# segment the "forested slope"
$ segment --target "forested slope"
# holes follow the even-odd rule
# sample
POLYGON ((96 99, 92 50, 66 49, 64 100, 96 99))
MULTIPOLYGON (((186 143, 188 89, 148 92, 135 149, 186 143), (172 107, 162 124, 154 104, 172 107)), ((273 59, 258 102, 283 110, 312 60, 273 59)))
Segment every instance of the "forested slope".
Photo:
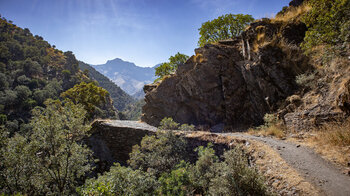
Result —
MULTIPOLYGON (((79 70, 78 62, 72 52, 68 51, 66 52, 56 49, 54 45, 51 45, 41 37, 37 35, 34 36, 27 28, 23 29, 15 25, 1 17, 0 22, 0 124, 6 126, 10 132, 20 130, 24 131, 28 128, 26 124, 31 116, 30 111, 37 106, 44 106, 44 101, 49 98, 54 99, 59 99, 61 93, 71 88, 75 85, 81 82, 91 82, 91 80, 79 70)), ((113 109, 109 102, 102 106, 111 114, 113 109)))
POLYGON ((97 81, 101 87, 102 87, 107 90, 110 94, 111 98, 112 98, 114 107, 118 109, 119 110, 124 110, 127 105, 134 102, 134 99, 129 95, 122 90, 119 86, 114 83, 104 75, 97 71, 91 66, 85 63, 80 61, 79 64, 80 69, 83 71, 87 70, 88 76, 92 79, 97 81))

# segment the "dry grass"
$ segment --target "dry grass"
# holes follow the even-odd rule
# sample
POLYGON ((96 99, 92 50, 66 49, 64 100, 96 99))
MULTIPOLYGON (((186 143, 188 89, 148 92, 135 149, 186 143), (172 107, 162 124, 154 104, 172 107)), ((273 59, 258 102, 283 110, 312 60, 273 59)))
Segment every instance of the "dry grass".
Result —
POLYGON ((287 22, 291 20, 300 20, 302 16, 306 13, 311 10, 311 7, 309 5, 305 4, 304 4, 300 6, 295 8, 293 7, 290 8, 287 12, 282 15, 279 15, 274 18, 271 18, 271 21, 274 22, 287 22))
POLYGON ((312 148, 318 153, 325 159, 330 161, 342 167, 345 171, 349 169, 348 164, 350 161, 350 118, 346 122, 342 123, 330 123, 323 126, 314 130, 310 133, 307 133, 303 136, 299 138, 291 138, 290 140, 304 145, 312 148))
POLYGON ((336 123, 330 123, 323 126, 317 130, 316 129, 317 136, 316 134, 315 139, 321 144, 327 144, 335 146, 344 147, 350 146, 350 119, 343 123, 342 124, 336 123))
POLYGON ((248 130, 248 133, 252 135, 272 136, 274 137, 281 138, 279 139, 286 137, 286 135, 282 126, 277 124, 275 124, 268 126, 264 126, 256 128, 252 128, 248 130))

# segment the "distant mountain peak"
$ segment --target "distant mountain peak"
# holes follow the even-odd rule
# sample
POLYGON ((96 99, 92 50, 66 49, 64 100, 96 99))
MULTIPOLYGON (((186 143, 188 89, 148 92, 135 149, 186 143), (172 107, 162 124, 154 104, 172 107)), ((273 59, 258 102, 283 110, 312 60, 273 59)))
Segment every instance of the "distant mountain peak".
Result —
POLYGON ((108 77, 112 81, 119 86, 126 92, 130 95, 132 95, 138 92, 142 89, 144 85, 152 82, 155 78, 155 71, 154 67, 140 67, 131 62, 125 61, 119 58, 114 58, 116 59, 109 60, 104 64, 94 66, 96 70, 108 77))

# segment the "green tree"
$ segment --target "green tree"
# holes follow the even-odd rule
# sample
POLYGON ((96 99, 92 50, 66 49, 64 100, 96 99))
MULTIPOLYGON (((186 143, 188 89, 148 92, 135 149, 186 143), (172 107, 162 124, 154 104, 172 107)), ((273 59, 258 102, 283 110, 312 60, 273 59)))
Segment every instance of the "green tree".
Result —
POLYGON ((133 169, 139 169, 144 171, 148 171, 154 174, 159 177, 161 173, 165 172, 169 172, 182 160, 186 160, 186 143, 184 139, 175 135, 174 133, 170 132, 160 132, 155 135, 151 136, 146 136, 142 139, 140 147, 139 145, 134 145, 132 151, 130 154, 130 158, 128 162, 133 169))
POLYGON ((15 88, 16 95, 17 93, 17 98, 19 102, 20 103, 25 100, 30 96, 31 96, 32 92, 31 91, 28 87, 23 85, 20 85, 15 88))
POLYGON ((169 57, 169 62, 165 62, 155 69, 155 76, 159 77, 154 81, 156 81, 161 80, 164 76, 169 75, 175 73, 175 72, 180 65, 184 64, 189 57, 188 55, 182 54, 178 52, 178 53, 173 56, 169 57))
POLYGON ((182 161, 181 163, 177 165, 175 169, 170 172, 172 173, 163 173, 159 180, 158 179, 160 186, 158 190, 159 195, 176 195, 181 196, 192 195, 193 191, 192 189, 189 171, 190 166, 189 164, 182 161))
POLYGON ((200 37, 198 43, 200 47, 204 46, 206 44, 216 42, 220 40, 222 40, 232 38, 241 34, 246 26, 252 22, 254 21, 254 19, 251 15, 237 14, 238 15, 232 14, 227 14, 225 15, 219 16, 219 17, 213 20, 203 23, 201 27, 199 30, 200 37))
POLYGON ((303 22, 307 25, 308 29, 305 36, 304 41, 302 45, 303 49, 309 52, 315 46, 320 44, 324 44, 328 45, 333 46, 339 43, 346 42, 350 42, 350 19, 350 0, 309 0, 308 2, 312 9, 303 17, 303 22))
POLYGON ((96 86, 93 82, 89 83, 81 82, 81 83, 76 85, 72 88, 68 90, 61 94, 61 97, 66 98, 73 101, 74 103, 78 104, 82 104, 84 107, 88 112, 89 118, 91 118, 94 116, 95 108, 105 103, 108 95, 109 95, 108 91, 100 87, 96 86))
POLYGON ((11 194, 20 193, 31 195, 68 195, 74 193, 79 179, 89 172, 91 167, 90 165, 92 153, 87 147, 79 142, 86 136, 90 126, 84 123, 86 112, 81 105, 75 105, 69 102, 62 106, 60 101, 49 100, 45 102, 47 108, 37 108, 33 110, 33 118, 30 124, 33 130, 25 137, 17 133, 14 137, 8 139, 7 144, 0 151, 3 158, 0 164, 0 178, 4 180, 5 185, 0 192, 11 194))

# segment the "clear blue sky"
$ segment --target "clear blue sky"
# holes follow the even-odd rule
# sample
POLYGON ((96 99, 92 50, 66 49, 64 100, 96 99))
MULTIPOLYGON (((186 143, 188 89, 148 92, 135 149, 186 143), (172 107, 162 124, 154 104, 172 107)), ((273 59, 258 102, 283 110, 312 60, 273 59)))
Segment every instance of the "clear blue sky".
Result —
POLYGON ((250 14, 257 18, 272 16, 288 4, 290 0, 0 0, 0 14, 22 28, 29 28, 34 35, 40 35, 51 44, 64 51, 71 50, 78 59, 91 64, 102 64, 111 59, 118 58, 132 62, 140 66, 153 66, 167 60, 169 56, 179 52, 189 55, 194 54, 193 50, 197 47, 197 42, 199 37, 198 30, 202 23, 228 13, 238 14, 239 13, 250 14))

